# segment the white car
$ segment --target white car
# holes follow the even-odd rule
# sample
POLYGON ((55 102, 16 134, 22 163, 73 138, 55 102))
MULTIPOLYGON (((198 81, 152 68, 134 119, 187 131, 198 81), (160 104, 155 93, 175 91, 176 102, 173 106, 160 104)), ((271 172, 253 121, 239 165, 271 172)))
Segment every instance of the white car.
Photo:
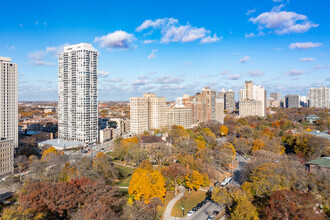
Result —
POLYGON ((196 211, 188 211, 187 216, 192 216, 195 212, 196 211))

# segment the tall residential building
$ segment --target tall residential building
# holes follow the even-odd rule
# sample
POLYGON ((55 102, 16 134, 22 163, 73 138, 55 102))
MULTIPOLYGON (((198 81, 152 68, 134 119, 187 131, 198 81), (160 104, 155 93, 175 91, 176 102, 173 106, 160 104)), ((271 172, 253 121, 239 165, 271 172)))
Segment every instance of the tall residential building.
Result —
POLYGON ((148 98, 144 97, 131 97, 130 100, 130 131, 137 134, 141 134, 145 131, 149 131, 149 115, 148 98))
POLYGON ((324 108, 329 108, 329 88, 325 87, 322 87, 318 88, 311 88, 309 93, 308 96, 308 101, 309 107, 324 108))
POLYGON ((83 43, 64 47, 64 52, 58 55, 58 61, 59 68, 58 73, 59 77, 58 84, 58 93, 59 97, 58 104, 58 125, 59 139, 65 141, 73 141, 85 143, 91 142, 96 143, 98 136, 98 114, 97 95, 98 51, 89 44, 83 43))
POLYGON ((14 171, 14 141, 12 140, 0 139, 0 162, 1 160, 0 167, 0 177, 11 173, 12 175, 14 171))
POLYGON ((166 126, 166 101, 165 97, 156 97, 155 94, 146 93, 141 97, 130 97, 130 131, 137 134, 141 134, 146 131, 157 129, 166 126))
POLYGON ((239 89, 239 101, 241 101, 245 99, 246 99, 246 98, 245 94, 246 96, 244 89, 239 89))
POLYGON ((263 116, 264 112, 263 111, 263 104, 261 101, 251 100, 244 100, 239 102, 239 115, 240 117, 255 116, 263 116))
POLYGON ((215 120, 218 121, 223 124, 224 122, 224 116, 225 118, 224 109, 224 97, 219 93, 217 93, 216 100, 216 107, 215 120))
POLYGON ((0 176, 6 175, 14 172, 14 148, 18 148, 18 65, 11 63, 11 58, 4 57, 0 57, 0 163, 0 176))
POLYGON ((235 92, 230 89, 228 89, 230 90, 225 92, 224 101, 224 106, 225 110, 227 110, 229 112, 235 111, 235 92))
POLYGON ((18 65, 11 62, 11 58, 4 57, 0 57, 0 138, 5 138, 5 139, 14 141, 14 147, 17 148, 18 146, 18 65))
POLYGON ((241 117, 250 116, 259 116, 263 117, 266 116, 267 101, 266 98, 267 94, 265 89, 262 87, 258 85, 253 85, 253 81, 245 81, 244 90, 239 93, 244 94, 245 94, 241 100, 242 96, 240 97, 239 110, 239 114, 241 117))
POLYGON ((300 107, 299 98, 299 96, 294 94, 288 94, 290 95, 286 95, 285 98, 285 107, 288 108, 296 108, 300 107))
POLYGON ((176 106, 171 106, 167 108, 166 115, 166 123, 168 127, 170 127, 174 125, 182 126, 187 129, 192 127, 192 109, 189 107, 185 107, 181 105, 182 106, 174 105, 176 106))
POLYGON ((243 98, 248 99, 253 99, 253 82, 251 81, 245 81, 244 88, 245 97, 243 98))
POLYGON ((270 97, 274 99, 272 100, 278 101, 276 100, 281 100, 281 93, 270 93, 270 97))

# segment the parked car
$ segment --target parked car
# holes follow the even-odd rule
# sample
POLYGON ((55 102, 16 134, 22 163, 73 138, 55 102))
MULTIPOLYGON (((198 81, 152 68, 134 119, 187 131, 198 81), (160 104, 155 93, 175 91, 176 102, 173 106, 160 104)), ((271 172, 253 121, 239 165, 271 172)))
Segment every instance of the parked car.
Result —
POLYGON ((196 211, 191 211, 193 210, 189 211, 188 210, 187 216, 192 216, 195 212, 196 211))
POLYGON ((191 210, 194 211, 196 212, 198 209, 199 208, 195 207, 191 210))
POLYGON ((220 182, 218 180, 215 184, 214 182, 214 186, 216 186, 220 185, 220 182))
POLYGON ((209 216, 208 215, 207 220, 213 220, 215 218, 213 216, 209 216))

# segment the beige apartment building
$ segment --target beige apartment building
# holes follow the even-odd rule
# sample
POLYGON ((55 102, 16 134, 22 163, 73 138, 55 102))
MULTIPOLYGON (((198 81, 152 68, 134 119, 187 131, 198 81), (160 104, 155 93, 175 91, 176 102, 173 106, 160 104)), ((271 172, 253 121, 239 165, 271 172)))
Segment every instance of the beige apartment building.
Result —
POLYGON ((0 176, 3 176, 9 174, 13 174, 14 170, 14 142, 11 140, 0 140, 0 176))
POLYGON ((263 104, 261 101, 251 100, 244 100, 239 102, 239 115, 240 117, 255 116, 262 116, 264 115, 263 108, 263 104))
POLYGON ((259 116, 263 117, 266 116, 267 101, 266 100, 266 91, 262 86, 258 85, 253 85, 253 81, 245 81, 244 90, 240 90, 239 112, 239 116, 241 117, 252 116, 259 116))
POLYGON ((146 131, 157 129, 166 126, 166 101, 165 97, 156 97, 156 95, 151 93, 144 93, 142 97, 130 97, 130 131, 136 134, 141 134, 146 131))
POLYGON ((170 106, 172 107, 168 107, 166 113, 166 117, 167 127, 170 127, 174 125, 182 126, 187 129, 192 127, 192 110, 190 107, 178 106, 170 106))

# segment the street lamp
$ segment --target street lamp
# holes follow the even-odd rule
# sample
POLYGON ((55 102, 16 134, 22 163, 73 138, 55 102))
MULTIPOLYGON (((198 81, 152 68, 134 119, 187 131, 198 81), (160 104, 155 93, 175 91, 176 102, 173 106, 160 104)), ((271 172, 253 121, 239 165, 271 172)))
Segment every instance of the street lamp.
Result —
POLYGON ((181 207, 183 214, 184 217, 184 207, 181 207))

